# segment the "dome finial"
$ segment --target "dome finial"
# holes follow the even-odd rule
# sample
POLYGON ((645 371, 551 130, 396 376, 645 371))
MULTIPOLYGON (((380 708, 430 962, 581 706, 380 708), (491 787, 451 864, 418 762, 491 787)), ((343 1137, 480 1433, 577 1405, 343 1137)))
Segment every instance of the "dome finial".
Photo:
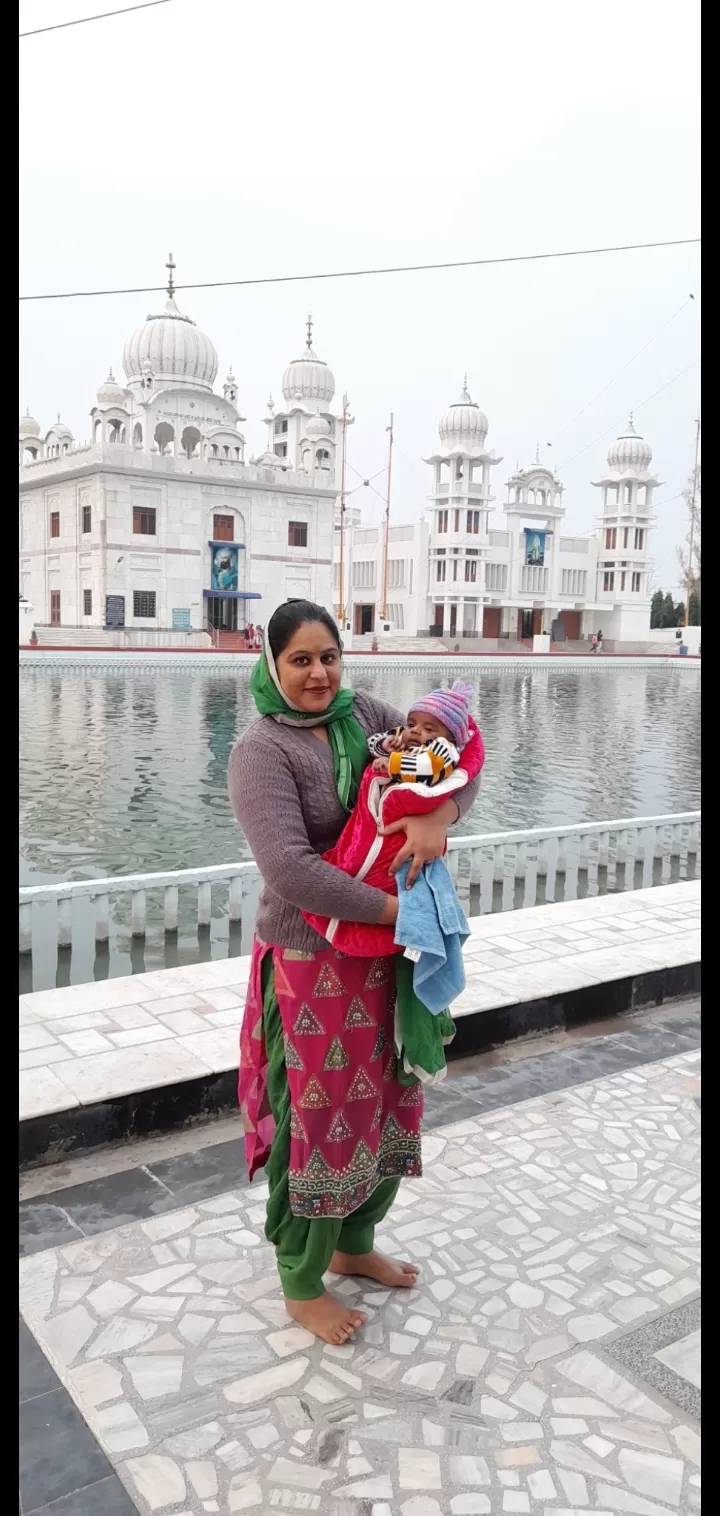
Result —
POLYGON ((539 450, 540 446, 539 441, 536 444, 536 452, 534 461, 539 464, 540 462, 540 452, 539 450))
POLYGON ((166 265, 168 272, 168 276, 167 291, 168 297, 172 299, 174 295, 174 288, 173 271, 176 267, 172 253, 170 251, 166 265))
POLYGON ((306 346, 309 351, 312 351, 312 338, 313 322, 312 313, 309 312, 307 318, 306 327, 307 331, 306 342, 306 346))
POLYGON ((466 370, 463 379, 463 389, 467 392, 468 379, 468 375, 466 370))

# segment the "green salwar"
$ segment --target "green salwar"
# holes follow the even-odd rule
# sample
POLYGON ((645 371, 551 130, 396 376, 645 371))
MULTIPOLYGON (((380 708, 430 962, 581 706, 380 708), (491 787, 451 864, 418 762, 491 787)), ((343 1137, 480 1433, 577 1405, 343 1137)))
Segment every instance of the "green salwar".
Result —
POLYGON ((268 1063, 267 1092, 276 1130, 266 1168, 269 1190, 265 1236, 274 1247, 284 1296, 293 1300, 312 1300, 324 1294, 323 1277, 336 1250, 356 1255, 373 1251, 375 1227, 387 1214, 397 1194, 400 1178, 382 1180, 367 1201, 346 1218, 308 1218, 294 1215, 290 1207, 288 1183, 290 1159, 290 1134, 291 1102, 285 1062, 285 1050, 280 1010, 275 992, 272 954, 268 952, 262 964, 263 1026, 268 1063))

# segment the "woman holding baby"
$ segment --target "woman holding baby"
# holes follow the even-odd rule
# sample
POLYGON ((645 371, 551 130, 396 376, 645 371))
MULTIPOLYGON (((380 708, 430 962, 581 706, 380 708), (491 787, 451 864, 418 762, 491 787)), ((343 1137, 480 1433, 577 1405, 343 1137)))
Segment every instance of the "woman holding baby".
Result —
MULTIPOLYGON (((385 890, 352 876, 320 856, 336 844, 353 810, 373 746, 378 768, 389 770, 427 738, 452 741, 461 729, 462 702, 421 700, 409 719, 366 693, 341 687, 342 652, 336 625, 326 610, 307 601, 290 601, 272 616, 250 684, 259 716, 235 745, 229 765, 229 793, 263 879, 241 1039, 240 1097, 251 1176, 265 1165, 269 1189, 266 1234, 274 1247, 289 1316, 329 1343, 343 1344, 367 1318, 324 1289, 324 1274, 364 1276, 387 1288, 414 1286, 418 1270, 411 1264, 388 1259, 374 1249, 374 1230, 390 1209, 402 1177, 421 1174, 421 1086, 401 1080, 393 1046, 396 959, 392 955, 348 956, 338 951, 304 919, 308 915, 377 927, 393 927, 399 910, 393 882, 385 890)), ((475 780, 425 814, 410 814, 392 825, 401 843, 389 872, 411 860, 407 883, 411 885, 424 865, 443 855, 448 828, 472 806, 478 788, 475 780)))

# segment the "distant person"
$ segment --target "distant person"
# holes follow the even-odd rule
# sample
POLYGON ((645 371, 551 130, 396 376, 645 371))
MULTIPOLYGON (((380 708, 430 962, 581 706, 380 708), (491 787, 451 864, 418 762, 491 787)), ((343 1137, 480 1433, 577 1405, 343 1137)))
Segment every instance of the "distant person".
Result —
POLYGON ((598 639, 597 634, 593 634, 591 640, 591 648, 593 653, 597 653, 597 649, 598 639))
POLYGON ((602 652, 603 644, 603 632, 599 628, 597 635, 596 649, 597 653, 602 652))

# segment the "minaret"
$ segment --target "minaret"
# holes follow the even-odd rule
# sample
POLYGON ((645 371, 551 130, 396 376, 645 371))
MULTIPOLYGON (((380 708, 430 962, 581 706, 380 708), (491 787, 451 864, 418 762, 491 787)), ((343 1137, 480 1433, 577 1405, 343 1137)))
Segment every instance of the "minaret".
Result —
POLYGON ((636 431, 631 413, 626 428, 608 450, 606 472, 592 484, 602 490, 596 591, 595 598, 601 609, 598 613, 604 638, 622 641, 644 641, 649 627, 650 596, 649 577, 652 564, 649 551, 651 532, 656 520, 653 510, 653 493, 661 481, 650 470, 652 451, 649 445, 636 431))
POLYGON ((433 489, 428 501, 431 512, 429 550, 430 554, 428 595, 431 603, 431 633, 452 642, 464 635, 481 637, 485 562, 489 545, 489 520, 492 504, 490 470, 502 461, 495 453, 486 449, 487 417, 469 395, 466 373, 460 398, 442 415, 439 423, 440 451, 423 461, 433 466, 433 489))

